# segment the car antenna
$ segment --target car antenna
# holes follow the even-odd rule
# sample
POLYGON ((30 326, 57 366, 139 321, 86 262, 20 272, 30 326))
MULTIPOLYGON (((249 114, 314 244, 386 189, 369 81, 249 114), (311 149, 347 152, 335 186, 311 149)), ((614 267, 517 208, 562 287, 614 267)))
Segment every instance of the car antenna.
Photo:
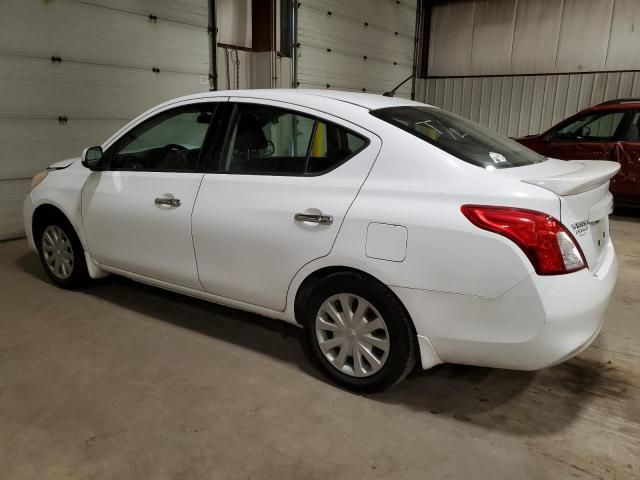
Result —
POLYGON ((408 81, 412 79, 414 77, 414 73, 400 83, 394 88, 390 91, 384 93, 381 95, 388 97, 394 97, 396 91, 408 81))

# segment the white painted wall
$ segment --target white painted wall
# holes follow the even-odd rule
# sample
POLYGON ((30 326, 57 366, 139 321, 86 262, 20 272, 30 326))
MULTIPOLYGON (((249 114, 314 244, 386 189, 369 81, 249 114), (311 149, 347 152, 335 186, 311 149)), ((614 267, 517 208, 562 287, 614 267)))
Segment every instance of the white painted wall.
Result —
POLYGON ((130 119, 150 107, 167 99, 208 89, 209 53, 207 0, 58 0, 46 2, 39 0, 0 0, 0 159, 0 239, 22 236, 21 206, 32 176, 54 161, 80 155, 83 148, 100 143, 130 119), (61 56, 62 63, 53 63, 50 56, 61 56), (58 116, 66 116, 69 122, 59 123, 58 116), (157 15, 157 21, 149 21, 148 14, 157 15), (153 73, 152 67, 160 68, 160 73, 153 73))
POLYGON ((441 78, 418 81, 417 92, 418 99, 459 113, 506 134, 513 136, 537 133, 583 108, 609 99, 640 95, 640 32, 640 0, 455 0, 435 6, 432 17, 428 75, 441 78))

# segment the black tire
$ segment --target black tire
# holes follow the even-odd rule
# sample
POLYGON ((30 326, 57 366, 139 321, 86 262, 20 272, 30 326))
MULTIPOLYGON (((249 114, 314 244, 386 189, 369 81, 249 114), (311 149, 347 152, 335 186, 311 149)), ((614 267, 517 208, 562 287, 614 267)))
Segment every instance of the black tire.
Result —
POLYGON ((417 341, 410 317, 397 297, 384 285, 373 278, 361 273, 353 272, 339 272, 330 275, 316 283, 302 307, 302 322, 305 328, 305 336, 309 349, 325 374, 336 383, 350 390, 365 393, 378 392, 392 387, 405 378, 415 365, 417 357, 417 341), (386 325, 389 343, 388 353, 385 362, 379 371, 364 377, 356 377, 345 373, 334 366, 321 350, 316 332, 316 318, 323 303, 334 295, 343 293, 355 295, 365 300, 378 311, 386 325))
POLYGON ((50 216, 42 221, 34 229, 34 241, 38 250, 41 262, 45 271, 54 284, 62 288, 75 290, 87 286, 91 281, 86 264, 83 247, 74 229, 68 220, 62 214, 50 216), (68 240, 73 260, 71 266, 65 266, 70 272, 64 279, 55 273, 53 268, 47 261, 43 238, 45 233, 49 227, 57 227, 62 231, 68 240))

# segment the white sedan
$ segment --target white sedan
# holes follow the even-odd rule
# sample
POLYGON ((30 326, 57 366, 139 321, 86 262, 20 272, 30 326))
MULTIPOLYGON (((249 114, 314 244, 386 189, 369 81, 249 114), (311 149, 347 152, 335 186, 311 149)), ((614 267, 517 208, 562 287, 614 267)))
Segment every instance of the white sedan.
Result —
POLYGON ((544 158, 522 146, 458 116, 421 103, 375 95, 313 90, 248 90, 198 94, 169 101, 142 114, 101 145, 86 149, 81 159, 57 162, 35 177, 23 210, 27 236, 53 283, 72 289, 109 273, 303 326, 311 349, 324 372, 341 386, 368 392, 390 387, 404 378, 418 360, 424 370, 443 362, 532 370, 562 362, 586 348, 600 332, 617 275, 617 261, 609 233, 609 215, 613 207, 608 182, 620 166, 602 161, 562 161, 544 158))

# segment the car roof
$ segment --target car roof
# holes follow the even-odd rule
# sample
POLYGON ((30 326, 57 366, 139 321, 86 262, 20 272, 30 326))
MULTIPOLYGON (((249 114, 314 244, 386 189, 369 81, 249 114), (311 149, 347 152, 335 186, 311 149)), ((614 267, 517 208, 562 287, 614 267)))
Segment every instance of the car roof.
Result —
POLYGON ((231 97, 252 98, 284 101, 303 105, 312 98, 316 99, 325 99, 349 104, 369 110, 391 107, 404 106, 422 106, 426 104, 398 97, 388 97, 376 94, 333 90, 307 89, 244 89, 242 90, 225 90, 196 94, 183 97, 175 100, 185 100, 220 97, 231 97))
POLYGON ((637 109, 640 108, 640 99, 636 98, 621 98, 623 99, 610 100, 585 109, 583 111, 617 110, 637 109))

